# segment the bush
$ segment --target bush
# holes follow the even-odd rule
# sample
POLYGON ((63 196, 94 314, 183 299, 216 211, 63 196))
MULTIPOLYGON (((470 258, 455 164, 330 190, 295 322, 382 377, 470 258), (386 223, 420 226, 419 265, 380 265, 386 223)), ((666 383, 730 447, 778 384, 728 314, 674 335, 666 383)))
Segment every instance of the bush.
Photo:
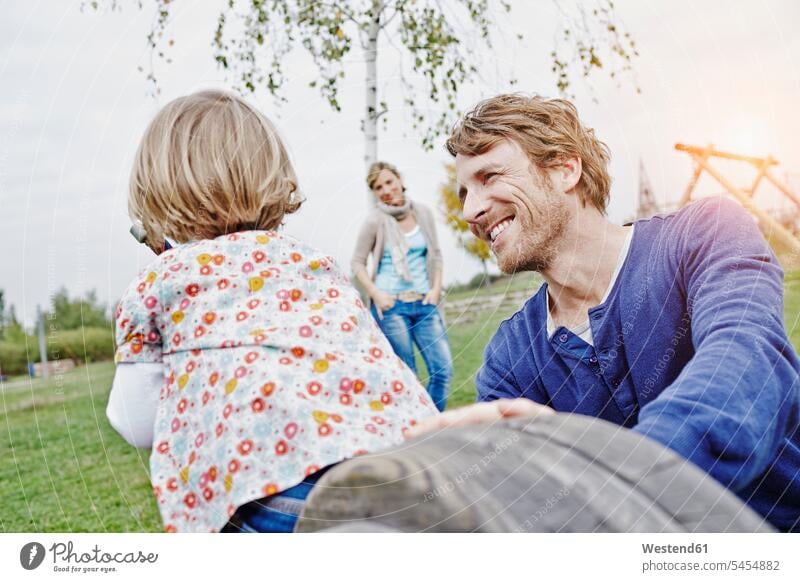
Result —
POLYGON ((77 364, 87 363, 114 359, 114 348, 113 335, 109 329, 97 327, 87 327, 78 329, 57 332, 48 337, 48 358, 53 359, 72 359, 77 364))
MULTIPOLYGON (((78 364, 109 360, 114 359, 114 349, 113 334, 109 328, 97 327, 87 327, 72 330, 51 332, 46 338, 48 355, 50 361, 61 359, 69 359, 78 364)), ((7 375, 26 374, 28 370, 28 362, 40 362, 38 340, 37 336, 27 336, 18 341, 0 341, 0 373, 7 375)))
MULTIPOLYGON (((26 374, 28 370, 28 359, 29 355, 24 343, 15 343, 7 341, 0 341, 0 374, 5 375, 15 375, 26 374)), ((31 361, 33 361, 33 355, 31 354, 31 361)), ((38 348, 36 352, 38 357, 38 348)))

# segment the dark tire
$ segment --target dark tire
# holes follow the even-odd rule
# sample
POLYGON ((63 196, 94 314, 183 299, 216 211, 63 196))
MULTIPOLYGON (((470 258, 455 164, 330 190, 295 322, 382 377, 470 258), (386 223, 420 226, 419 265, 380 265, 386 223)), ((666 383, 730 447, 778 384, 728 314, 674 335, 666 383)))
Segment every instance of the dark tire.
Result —
POLYGON ((295 530, 302 532, 326 530, 338 531, 547 532, 762 532, 775 531, 761 517, 706 474, 661 445, 616 425, 581 415, 559 414, 531 421, 517 420, 444 430, 381 453, 349 460, 329 470, 312 492, 295 530))

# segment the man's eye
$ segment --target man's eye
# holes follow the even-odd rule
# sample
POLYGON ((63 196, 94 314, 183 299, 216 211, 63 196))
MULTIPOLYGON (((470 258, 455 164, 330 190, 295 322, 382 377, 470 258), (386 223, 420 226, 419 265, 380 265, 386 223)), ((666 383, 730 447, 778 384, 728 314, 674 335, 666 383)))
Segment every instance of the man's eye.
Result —
POLYGON ((486 184, 498 174, 495 173, 488 173, 484 175, 484 184, 486 184))

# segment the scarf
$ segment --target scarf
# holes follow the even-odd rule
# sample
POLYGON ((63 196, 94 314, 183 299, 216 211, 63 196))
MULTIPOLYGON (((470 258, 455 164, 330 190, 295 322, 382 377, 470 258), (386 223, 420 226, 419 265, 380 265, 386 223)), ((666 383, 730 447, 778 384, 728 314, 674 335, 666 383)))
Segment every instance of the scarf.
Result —
POLYGON ((409 250, 408 242, 406 237, 399 226, 398 221, 405 217, 409 212, 413 212, 413 205, 410 199, 406 198, 405 203, 401 206, 391 206, 378 201, 376 206, 384 215, 384 228, 386 235, 386 243, 394 266, 398 273, 404 280, 409 282, 413 281, 407 263, 407 254, 409 250))

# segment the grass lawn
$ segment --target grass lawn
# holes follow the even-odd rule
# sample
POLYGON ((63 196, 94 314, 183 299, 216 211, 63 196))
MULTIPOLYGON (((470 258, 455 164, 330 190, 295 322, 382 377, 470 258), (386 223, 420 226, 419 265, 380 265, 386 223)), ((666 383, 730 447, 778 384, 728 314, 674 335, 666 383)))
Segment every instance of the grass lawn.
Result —
MULTIPOLYGON (((132 532, 161 530, 160 518, 149 486, 148 467, 149 451, 136 450, 125 443, 106 422, 105 409, 114 369, 112 362, 83 366, 50 381, 17 379, 7 382, 0 396, 0 532, 42 531, 51 532, 132 532)), ((481 363, 484 347, 502 320, 515 309, 506 307, 477 315, 470 323, 450 325, 448 331, 456 369, 448 407, 462 406, 474 400, 474 375, 481 363)), ((800 348, 800 276, 788 276, 786 283, 785 322, 795 348, 800 348)), ((483 293, 536 288, 535 280, 528 278, 497 282, 483 293)), ((476 293, 472 291, 449 296, 449 300, 468 298, 476 293)))

